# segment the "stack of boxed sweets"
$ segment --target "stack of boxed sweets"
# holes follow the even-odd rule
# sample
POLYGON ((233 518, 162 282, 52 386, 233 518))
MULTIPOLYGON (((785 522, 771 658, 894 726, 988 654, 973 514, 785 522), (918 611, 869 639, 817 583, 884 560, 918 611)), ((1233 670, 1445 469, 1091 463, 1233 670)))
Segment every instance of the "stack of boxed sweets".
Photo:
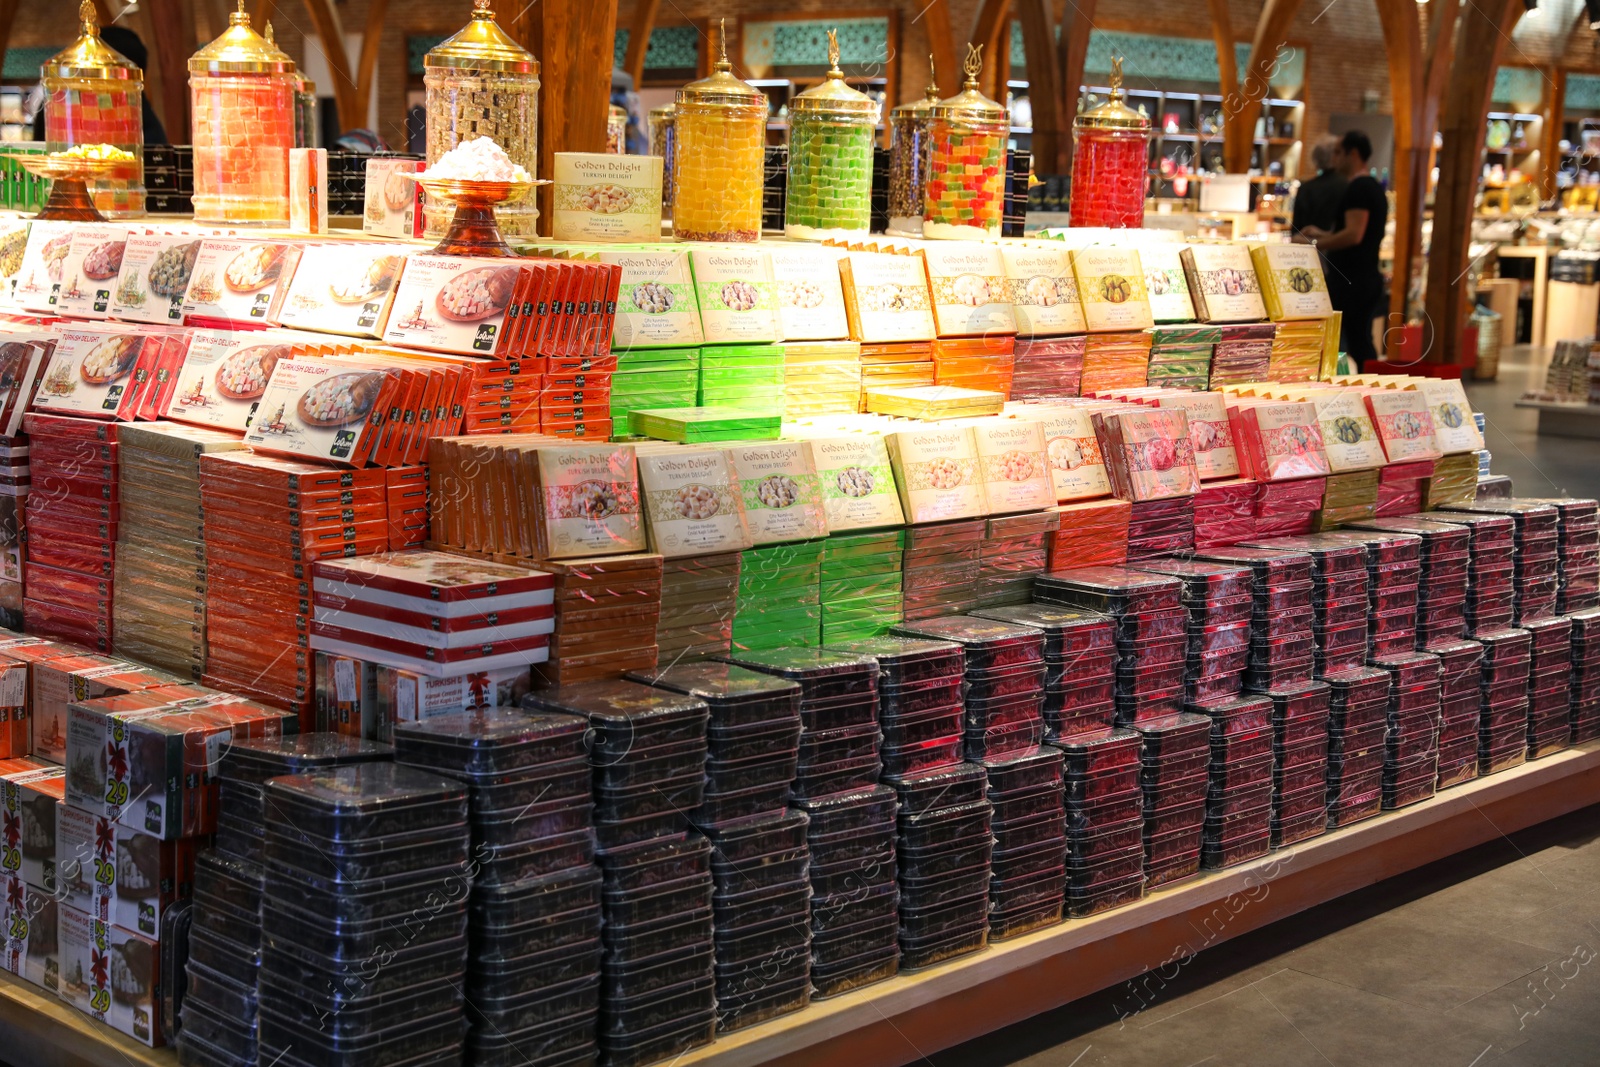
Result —
POLYGON ((1525 629, 1507 629, 1476 635, 1484 649, 1482 664, 1478 757, 1480 775, 1487 775, 1522 764, 1527 758, 1533 634, 1525 629))
POLYGON ((1477 777, 1477 735, 1480 698, 1479 685, 1484 654, 1483 645, 1475 640, 1455 640, 1431 644, 1425 649, 1439 658, 1440 700, 1438 744, 1438 787, 1442 789, 1477 777))
POLYGON ((1064 753, 1053 747, 1040 747, 1016 756, 983 761, 993 815, 994 850, 992 855, 987 937, 991 941, 1007 939, 1061 921, 1065 905, 1066 861, 1066 828, 1064 800, 1064 753))
MULTIPOLYGON (((287 987, 319 994, 348 987, 357 992, 370 979, 376 993, 405 987, 409 977, 360 975, 363 960, 322 971, 290 953, 271 954, 262 966, 262 899, 269 875, 265 862, 266 815, 265 782, 273 778, 323 773, 343 765, 387 761, 390 748, 356 738, 317 733, 232 742, 217 765, 219 804, 215 845, 197 853, 184 975, 166 974, 168 985, 183 988, 177 1047, 182 1063, 259 1063, 259 1010, 262 988, 287 987)), ((402 911, 415 905, 412 896, 401 896, 393 907, 402 911)), ((281 895, 285 876, 276 868, 270 874, 281 895)), ((379 910, 375 918, 395 913, 379 910)))
POLYGON ((1327 780, 1331 686, 1321 680, 1267 691, 1264 695, 1272 701, 1271 721, 1273 756, 1271 843, 1275 849, 1323 834, 1327 827, 1327 780))
POLYGON ((1208 387, 1213 346, 1221 340, 1221 327, 1193 323, 1181 325, 1163 325, 1150 327, 1151 345, 1147 377, 1150 385, 1193 390, 1204 390, 1208 387))
POLYGON ((974 615, 1040 630, 1044 635, 1043 655, 1046 668, 1042 713, 1045 739, 1049 741, 1110 728, 1114 719, 1114 680, 1116 661, 1112 618, 1097 612, 1065 606, 1038 603, 979 609, 974 615))
POLYGON ((462 980, 467 962, 467 894, 471 832, 465 786, 456 781, 389 761, 269 779, 263 789, 267 827, 263 863, 267 875, 261 896, 261 995, 259 1001, 259 1056, 268 1063, 299 1052, 320 1060, 359 1058, 379 1062, 412 1052, 419 1056, 459 1046, 462 1028, 462 980), (340 974, 395 948, 396 885, 407 885, 409 901, 427 901, 426 921, 409 923, 402 952, 412 957, 401 970, 409 980, 405 989, 386 987, 387 969, 361 982, 330 986, 306 980, 313 975, 340 974), (302 976, 278 985, 271 976, 285 973, 302 976))
POLYGON ((745 650, 818 646, 822 637, 821 570, 824 542, 820 539, 804 542, 779 544, 747 550, 741 554, 737 603, 732 628, 733 648, 745 650))
POLYGON ((932 352, 936 384, 1010 393, 1014 366, 1014 339, 1009 336, 942 338, 934 340, 932 352))
POLYGON ((1281 548, 1237 547, 1208 551, 1202 558, 1218 563, 1249 568, 1252 573, 1252 600, 1250 650, 1247 664, 1246 687, 1260 692, 1311 680, 1315 662, 1312 561, 1308 553, 1281 548))
POLYGON ((701 349, 698 403, 706 407, 732 407, 760 411, 783 411, 785 353, 782 345, 707 345, 701 349))
POLYGON ((1073 917, 1084 917, 1143 898, 1145 889, 1144 854, 1144 796, 1141 781, 1142 737, 1133 729, 1117 728, 1076 733, 1050 742, 1064 753, 1064 799, 1067 854, 1066 912, 1073 917))
POLYGON ((1310 556, 1312 565, 1312 630, 1315 641, 1315 675, 1319 677, 1362 666, 1366 660, 1368 645, 1369 585, 1364 544, 1340 536, 1336 533, 1250 542, 1253 547, 1274 547, 1304 552, 1310 556))
POLYGON ((1080 334, 1075 336, 1031 337, 1018 337, 1014 347, 1011 392, 1012 398, 1066 398, 1080 395, 1087 336, 1080 334))
POLYGON ((1137 723, 1131 728, 1140 736, 1139 780, 1142 788, 1144 816, 1142 864, 1147 889, 1185 880, 1199 872, 1208 805, 1211 720, 1203 715, 1185 713, 1137 723))
POLYGON ((1466 630, 1466 604, 1470 550, 1470 534, 1461 527, 1420 518, 1376 519, 1354 524, 1355 529, 1367 529, 1415 535, 1421 538, 1416 639, 1416 648, 1426 648, 1436 643, 1464 637, 1466 630))
POLYGON ((986 523, 980 519, 909 527, 905 530, 903 558, 903 616, 907 621, 931 618, 962 612, 978 606, 982 540, 986 523))
POLYGON ((205 614, 206 580, 204 524, 198 461, 205 454, 243 450, 245 446, 232 433, 170 423, 124 425, 119 432, 120 515, 113 603, 113 621, 118 652, 199 681, 205 675, 205 614))
POLYGON ((588 721, 594 795, 594 837, 601 872, 601 946, 598 1039, 603 1055, 618 1062, 649 1062, 708 1042, 716 1024, 712 890, 714 886, 712 844, 705 837, 686 833, 686 813, 700 806, 706 787, 709 706, 698 698, 626 681, 599 681, 536 691, 524 699, 529 709, 577 714, 588 721), (665 953, 680 961, 663 977, 652 972, 665 953), (656 978, 669 978, 665 989, 656 978))
POLYGON ((7 930, 0 966, 52 995, 59 995, 59 904, 55 874, 57 812, 65 796, 64 768, 29 759, 17 758, 0 762, 0 808, 18 828, 17 863, 0 881, 5 891, 5 902, 0 908, 7 930))
POLYGON ((112 648, 115 543, 119 533, 118 424, 74 416, 28 412, 23 421, 29 439, 31 491, 27 498, 24 526, 28 539, 24 572, 24 624, 30 633, 61 638, 104 653, 112 648))
POLYGON ((1572 672, 1571 740, 1576 745, 1600 736, 1600 609, 1588 608, 1572 614, 1572 672))
POLYGON ((1263 855, 1270 849, 1274 805, 1273 796, 1277 768, 1274 750, 1273 701, 1263 694, 1250 695, 1191 705, 1193 711, 1211 719, 1209 779, 1202 838, 1201 867, 1209 869, 1223 868, 1263 855))
POLYGON ((980 547, 980 582, 982 586, 978 599, 980 607, 1029 603, 1034 578, 1046 570, 1046 540, 1059 528, 1059 515, 1052 511, 1040 511, 1004 516, 995 516, 986 520, 985 536, 980 547))
POLYGON ((211 773, 210 757, 223 745, 282 734, 284 712, 184 684, 146 685, 114 695, 74 700, 69 707, 62 799, 54 814, 55 858, 53 889, 59 899, 58 992, 63 999, 147 1045, 164 1043, 163 957, 176 949, 179 902, 191 896, 197 851, 218 825, 219 789, 211 773))
POLYGON ((812 917, 811 958, 812 987, 816 996, 830 996, 894 974, 898 966, 897 917, 892 907, 880 912, 896 878, 894 831, 897 808, 893 790, 877 784, 883 770, 877 696, 878 668, 875 658, 848 651, 799 649, 734 654, 728 658, 738 666, 799 683, 801 730, 796 768, 790 788, 791 805, 806 813, 812 917), (856 920, 851 904, 858 899, 869 913, 856 920))
MULTIPOLYGON (((714 967, 719 1031, 738 1029, 806 1005, 810 994, 809 926, 811 887, 806 876, 808 816, 784 805, 797 766, 801 728, 799 684, 721 662, 673 665, 656 673, 632 675, 655 686, 704 701, 710 708, 704 796, 690 820, 711 842, 712 904, 715 918, 714 967)), ((686 892, 699 881, 673 884, 661 914, 700 902, 701 892, 686 892)), ((703 964, 698 946, 692 956, 703 964)), ((675 984, 664 975, 662 985, 675 984)))
POLYGON ((1113 693, 1116 725, 1129 725, 1170 716, 1182 711, 1189 614, 1182 604, 1182 583, 1175 578, 1110 565, 1045 573, 1035 583, 1035 601, 1081 607, 1108 613, 1115 621, 1116 664, 1113 693))
POLYGON ((1381 810, 1383 769, 1385 761, 1390 678, 1389 672, 1369 667, 1360 667, 1327 675, 1322 679, 1330 686, 1327 779, 1327 826, 1331 829, 1343 827, 1377 814, 1381 810))
POLYGON ((1576 498, 1554 498, 1529 501, 1554 506, 1558 513, 1558 613, 1574 613, 1600 604, 1600 505, 1595 500, 1576 498))
POLYGON ((634 410, 649 408, 673 408, 694 406, 698 395, 700 350, 696 348, 638 348, 619 349, 616 353, 617 367, 611 377, 610 411, 614 434, 628 432, 630 413, 634 410))
POLYGON ((1448 522, 1468 530, 1470 554, 1465 609, 1468 636, 1475 637, 1511 626, 1513 616, 1515 524, 1510 516, 1481 513, 1438 511, 1426 513, 1430 521, 1448 522))
POLYGON ((1536 759, 1565 747, 1570 743, 1571 678, 1572 672, 1572 622, 1569 617, 1557 616, 1523 623, 1522 628, 1531 632, 1530 653, 1528 744, 1529 759, 1536 759))
POLYGON ((386 741, 393 724, 513 702, 528 687, 529 665, 546 658, 553 621, 554 578, 545 572, 436 552, 417 550, 319 562, 312 565, 313 639, 318 726, 386 741))
POLYGON ((1363 546, 1366 553, 1369 591, 1368 640, 1370 655, 1379 655, 1409 651, 1418 646, 1417 631, 1422 539, 1414 534, 1371 530, 1341 530, 1332 535, 1363 546))
POLYGON ((820 568, 821 640, 827 646, 880 635, 903 617, 904 597, 902 572, 906 530, 892 529, 830 534, 823 543, 820 568))
POLYGON ((1383 808, 1397 808, 1426 799, 1434 794, 1438 777, 1438 742, 1441 710, 1439 658, 1426 652, 1406 652, 1372 657, 1371 666, 1391 674, 1390 705, 1383 776, 1383 808))
POLYGON ((1222 324, 1220 337, 1213 349, 1209 385, 1214 389, 1241 383, 1259 382, 1270 379, 1271 344, 1277 330, 1269 323, 1222 324))
POLYGON ((1497 515, 1510 515, 1514 524, 1513 549, 1513 625, 1554 615, 1559 585, 1558 545, 1559 514, 1552 505, 1511 500, 1507 501, 1485 501, 1466 506, 1445 507, 1442 518, 1453 522, 1452 512, 1463 510, 1482 511, 1497 515))
POLYGON ((1208 704, 1236 697, 1242 692, 1251 645, 1252 575, 1248 568, 1197 560, 1161 558, 1139 562, 1138 568, 1180 579, 1183 584, 1183 605, 1188 610, 1187 627, 1188 643, 1185 664, 1186 701, 1191 704, 1208 704))
POLYGON ((656 634, 656 646, 663 662, 671 663, 683 658, 696 659, 729 651, 733 637, 733 627, 740 589, 742 553, 731 553, 679 558, 663 562, 661 604, 656 634))

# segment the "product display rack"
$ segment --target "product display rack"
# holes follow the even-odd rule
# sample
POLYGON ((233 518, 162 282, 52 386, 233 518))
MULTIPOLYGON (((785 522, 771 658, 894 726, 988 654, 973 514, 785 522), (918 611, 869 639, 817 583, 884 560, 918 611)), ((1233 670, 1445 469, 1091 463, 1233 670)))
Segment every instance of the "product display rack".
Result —
MULTIPOLYGON (((1214 945, 1393 876, 1583 807, 1600 791, 1600 744, 1591 743, 1442 792, 1433 799, 1153 894, 1135 904, 1041 930, 947 963, 814 1004, 803 1011, 730 1034, 674 1060, 681 1067, 808 1067, 847 1062, 856 1067, 896 1067, 919 1054, 932 1053, 1075 1000, 1170 962, 1175 947, 1194 943, 1202 923, 1223 908, 1231 918, 1208 943, 1214 945)), ((100 1067, 173 1067, 178 1059, 171 1049, 149 1049, 95 1023, 15 976, 0 973, 0 1036, 13 1046, 50 1050, 54 1056, 40 1063, 100 1067)))

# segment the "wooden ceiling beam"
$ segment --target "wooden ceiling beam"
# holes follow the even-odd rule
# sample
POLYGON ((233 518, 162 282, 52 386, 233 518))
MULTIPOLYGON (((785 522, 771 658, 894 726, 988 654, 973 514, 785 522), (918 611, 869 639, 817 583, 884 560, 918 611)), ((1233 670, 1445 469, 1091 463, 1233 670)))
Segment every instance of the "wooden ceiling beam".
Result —
POLYGON ((924 25, 933 64, 932 79, 946 96, 959 92, 962 80, 962 73, 949 13, 948 0, 932 0, 912 21, 921 21, 924 25))
POLYGON ((659 8, 660 0, 635 0, 634 18, 622 69, 632 77, 635 91, 642 85, 645 59, 659 8))
POLYGON ((373 93, 377 62, 381 51, 383 31, 389 0, 369 0, 369 4, 357 68, 354 105, 358 117, 363 121, 369 110, 369 104, 373 93))
MULTIPOLYGON (((1058 59, 1064 104, 1061 122, 1069 128, 1076 118, 1083 84, 1088 40, 1095 13, 1095 0, 1069 0, 1057 45, 1058 59)), ((1062 174, 1071 174, 1073 143, 1069 134, 1062 148, 1062 174)))
MULTIPOLYGON (((1005 87, 994 84, 1004 66, 997 54, 1001 30, 1008 24, 1006 18, 1010 5, 1010 0, 983 0, 974 18, 973 26, 968 38, 968 43, 985 48, 984 69, 980 77, 980 87, 993 99, 1002 99, 1005 87)), ((950 91, 959 91, 959 86, 950 91)))
POLYGON ((349 60, 341 22, 332 0, 302 0, 313 23, 330 72, 338 128, 341 132, 365 126, 367 112, 364 102, 358 101, 356 77, 349 60))
MULTIPOLYGON (((1257 22, 1247 66, 1241 79, 1236 108, 1229 109, 1225 100, 1224 162, 1226 171, 1241 175, 1248 172, 1253 145, 1255 124, 1261 113, 1262 104, 1271 94, 1270 78, 1275 66, 1278 51, 1287 41, 1288 29, 1300 5, 1300 0, 1266 0, 1257 22)), ((1381 5, 1395 0, 1380 0, 1381 5)))
POLYGON ((1022 26, 1029 89, 1028 96, 1032 110, 1032 149, 1034 171, 1041 175, 1064 173, 1071 125, 1063 120, 1068 113, 1067 96, 1060 72, 1053 15, 1049 0, 1017 0, 1017 13, 1022 26))

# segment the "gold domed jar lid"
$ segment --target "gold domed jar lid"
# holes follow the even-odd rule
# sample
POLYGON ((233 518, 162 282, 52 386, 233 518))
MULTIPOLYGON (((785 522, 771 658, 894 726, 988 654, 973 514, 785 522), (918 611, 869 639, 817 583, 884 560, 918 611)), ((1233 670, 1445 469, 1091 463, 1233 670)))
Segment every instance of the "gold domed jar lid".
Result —
POLYGON ((727 53, 725 18, 719 22, 719 56, 712 75, 687 84, 677 91, 676 104, 680 106, 688 104, 747 108, 757 106, 766 108, 766 97, 761 91, 733 75, 727 53))
POLYGON ((981 123, 1009 123, 1008 113, 1002 105, 983 95, 979 89, 978 76, 982 72, 981 45, 975 46, 969 42, 967 54, 963 62, 963 68, 966 78, 961 92, 930 107, 930 114, 933 119, 954 122, 981 123))
POLYGON ((671 122, 675 117, 676 106, 670 102, 651 109, 648 113, 648 118, 651 123, 671 122))
POLYGON ((1110 95, 1107 101, 1077 116, 1074 121, 1074 128, 1080 129, 1124 130, 1146 133, 1150 127, 1149 117, 1128 107, 1124 102, 1123 92, 1122 57, 1113 57, 1110 79, 1110 95))
POLYGON ((255 32, 251 27, 249 16, 244 12, 244 0, 238 0, 237 10, 230 14, 229 27, 224 33, 195 53, 187 63, 190 73, 232 74, 237 73, 294 73, 295 63, 268 39, 255 32))
POLYGON ((930 80, 925 89, 925 96, 918 100, 898 105, 890 110, 891 117, 916 115, 920 113, 928 112, 940 102, 938 87, 934 77, 934 65, 933 56, 929 55, 929 68, 930 80))
POLYGON ((836 30, 827 31, 830 67, 824 82, 800 93, 790 102, 791 115, 836 116, 849 118, 868 117, 875 123, 879 108, 879 103, 866 94, 852 88, 845 83, 843 71, 839 68, 840 54, 836 30))
POLYGON ((83 0, 80 10, 80 35, 72 45, 49 59, 40 67, 43 78, 126 80, 142 82, 143 72, 128 59, 104 43, 100 35, 100 30, 92 0, 83 0))
POLYGON ((424 58, 424 68, 454 68, 538 75, 539 61, 500 27, 496 21, 488 0, 474 0, 472 19, 466 26, 428 52, 424 58))

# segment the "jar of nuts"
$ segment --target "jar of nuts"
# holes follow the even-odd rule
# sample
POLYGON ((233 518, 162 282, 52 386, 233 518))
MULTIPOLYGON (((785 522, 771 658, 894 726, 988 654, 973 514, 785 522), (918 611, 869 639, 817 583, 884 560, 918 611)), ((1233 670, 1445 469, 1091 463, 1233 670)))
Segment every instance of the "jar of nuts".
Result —
POLYGON ((939 102, 938 87, 932 77, 933 59, 929 56, 930 80, 923 99, 891 108, 889 120, 892 136, 891 159, 888 194, 888 232, 896 236, 922 237, 923 204, 930 159, 929 125, 933 106, 939 102))

